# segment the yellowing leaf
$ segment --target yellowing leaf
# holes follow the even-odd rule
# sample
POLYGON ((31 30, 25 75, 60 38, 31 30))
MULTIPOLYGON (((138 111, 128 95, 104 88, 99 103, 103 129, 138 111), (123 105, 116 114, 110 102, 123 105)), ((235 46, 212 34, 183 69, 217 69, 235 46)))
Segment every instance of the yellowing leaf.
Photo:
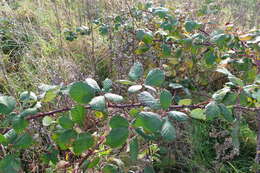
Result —
POLYGON ((239 36, 239 39, 242 41, 248 41, 252 39, 253 38, 251 34, 246 34, 239 36))

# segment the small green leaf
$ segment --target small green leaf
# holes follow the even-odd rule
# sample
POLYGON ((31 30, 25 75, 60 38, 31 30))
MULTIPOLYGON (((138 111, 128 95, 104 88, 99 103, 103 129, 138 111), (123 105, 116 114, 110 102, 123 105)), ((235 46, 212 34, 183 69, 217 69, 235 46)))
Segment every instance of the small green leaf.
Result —
POLYGON ((18 135, 17 134, 14 129, 11 129, 5 133, 4 136, 6 139, 8 144, 13 144, 15 140, 16 140, 18 135))
POLYGON ((12 126, 17 133, 19 133, 23 132, 26 127, 28 127, 29 123, 29 122, 20 116, 18 116, 20 115, 16 116, 13 120, 12 126))
POLYGON ((7 142, 7 140, 4 135, 0 134, 0 144, 3 144, 7 142))
POLYGON ((56 98, 59 91, 60 91, 60 87, 58 86, 52 89, 50 89, 44 92, 43 97, 41 101, 46 103, 49 102, 50 102, 56 98))
POLYGON ((75 154, 79 155, 94 145, 94 140, 92 136, 88 133, 82 133, 80 134, 79 134, 76 140, 73 144, 73 150, 75 154))
POLYGON ((95 93, 95 91, 92 87, 87 84, 83 82, 77 82, 73 84, 70 89, 69 93, 72 99, 78 103, 81 104, 86 104, 94 97, 95 93))
POLYGON ((84 124, 83 123, 85 119, 86 113, 86 108, 85 110, 84 106, 77 105, 71 109, 71 116, 73 121, 80 124, 84 124))
POLYGON ((16 102, 14 98, 9 96, 0 96, 0 114, 2 114, 7 115, 13 111, 16 105, 16 102))
POLYGON ((148 165, 144 168, 144 173, 155 173, 155 171, 153 167, 148 165))
POLYGON ((24 133, 26 134, 23 134, 16 139, 14 143, 14 147, 16 148, 23 149, 29 148, 32 144, 33 143, 33 139, 28 133, 24 133))
POLYGON ((25 118, 29 116, 34 115, 38 113, 38 109, 36 108, 30 108, 23 110, 19 115, 20 117, 25 118))
POLYGON ((162 136, 164 140, 165 140, 169 142, 171 142, 175 140, 176 138, 176 131, 172 123, 167 119, 166 119, 162 126, 161 133, 162 136))
POLYGON ((139 146, 137 138, 134 138, 130 143, 130 157, 132 161, 136 161, 138 157, 139 146))
POLYGON ((142 41, 147 44, 151 44, 153 41, 153 35, 151 31, 146 31, 142 29, 141 29, 139 30, 138 30, 136 34, 136 38, 141 41, 142 41))
POLYGON ((116 166, 112 164, 108 164, 106 165, 102 168, 102 172, 105 173, 118 173, 117 166, 116 166))
POLYGON ((144 71, 143 66, 140 62, 136 62, 136 64, 135 62, 133 66, 132 66, 128 75, 131 81, 132 80, 134 81, 140 79, 140 77, 142 77, 144 71))
POLYGON ((99 157, 95 158, 87 165, 87 168, 93 168, 99 163, 100 159, 99 157))
POLYGON ((102 85, 104 89, 106 92, 109 91, 110 87, 111 88, 113 84, 112 80, 111 80, 107 78, 102 82, 102 85))
POLYGON ((123 145, 126 141, 126 140, 128 137, 129 133, 128 128, 124 127, 119 127, 121 128, 113 128, 110 132, 108 136, 106 138, 106 144, 113 148, 119 147, 123 145))
POLYGON ((145 91, 144 91, 139 94, 138 95, 138 99, 139 101, 147 106, 148 106, 153 109, 159 109, 160 107, 160 105, 159 100, 155 99, 149 92, 145 91))
POLYGON ((127 80, 119 80, 115 81, 117 82, 124 85, 135 85, 137 83, 127 80))
POLYGON ((179 101, 178 104, 179 105, 189 105, 193 102, 192 101, 191 99, 183 99, 179 101))
POLYGON ((217 57, 214 53, 213 51, 208 51, 207 54, 206 52, 204 56, 206 64, 211 65, 213 65, 216 61, 217 57))
POLYGON ((50 126, 51 124, 55 122, 52 118, 52 117, 49 116, 45 116, 42 121, 43 126, 50 126))
POLYGON ((118 115, 114 116, 113 116, 109 123, 109 124, 111 128, 115 128, 126 127, 126 129, 129 125, 128 121, 123 117, 118 115))
POLYGON ((134 93, 140 91, 142 89, 142 85, 134 85, 130 87, 129 86, 128 91, 130 93, 134 93))
POLYGON ((160 103, 162 108, 166 110, 167 109, 169 108, 172 102, 172 94, 167 90, 163 90, 160 94, 160 103))
POLYGON ((163 83, 165 79, 165 75, 163 71, 159 69, 154 69, 150 71, 149 72, 146 78, 145 83, 146 85, 155 86, 159 86, 163 83))
POLYGON ((221 102, 224 98, 229 91, 230 93, 230 88, 226 87, 224 88, 220 90, 219 90, 212 95, 212 98, 217 102, 221 102))
POLYGON ((173 119, 179 121, 184 121, 188 120, 188 117, 185 113, 177 111, 170 111, 169 113, 168 111, 168 116, 173 119))
POLYGON ((232 143, 235 149, 238 150, 239 150, 240 145, 239 138, 240 127, 240 123, 237 119, 234 124, 234 126, 231 133, 232 139, 232 143))
POLYGON ((87 78, 86 80, 85 78, 85 82, 97 92, 99 92, 101 90, 98 84, 95 80, 91 78, 87 78))
POLYGON ((106 96, 104 97, 110 101, 118 103, 123 101, 124 100, 122 96, 115 94, 111 93, 107 93, 103 96, 106 96))
POLYGON ((58 135, 56 140, 58 145, 59 145, 61 149, 65 150, 66 149, 75 141, 77 137, 77 133, 73 130, 71 129, 69 129, 58 133, 57 135, 58 135))
POLYGON ((89 104, 90 104, 91 108, 94 110, 100 111, 104 111, 106 108, 106 104, 105 97, 103 96, 96 96, 98 97, 94 97, 89 104))
POLYGON ((37 101, 37 97, 36 94, 30 91, 25 91, 21 93, 19 99, 21 102, 36 102, 37 101))
POLYGON ((71 119, 68 114, 64 114, 66 115, 61 116, 58 121, 61 126, 66 129, 72 129, 74 125, 73 121, 71 119))
POLYGON ((47 153, 42 154, 41 159, 42 159, 44 163, 49 164, 50 160, 53 164, 56 164, 58 161, 58 157, 57 157, 59 153, 59 151, 51 148, 52 149, 49 149, 47 153))
POLYGON ((184 25, 187 32, 191 32, 196 29, 199 29, 202 25, 201 24, 194 21, 186 21, 184 25))
POLYGON ((220 104, 217 106, 219 106, 221 113, 227 121, 232 122, 234 121, 234 118, 231 110, 229 110, 224 104, 220 104))
POLYGON ((243 81, 240 79, 232 75, 233 76, 230 76, 228 77, 230 81, 231 82, 235 85, 238 86, 243 87, 244 85, 243 81))
POLYGON ((161 129, 162 125, 162 121, 159 115, 155 113, 151 112, 140 112, 137 117, 136 121, 134 122, 134 126, 137 127, 142 127, 146 130, 154 133, 159 131, 161 129))
POLYGON ((217 104, 215 103, 217 102, 211 102, 207 105, 206 105, 205 109, 205 113, 207 117, 207 119, 212 120, 216 117, 218 117, 220 114, 220 110, 217 104))
POLYGON ((21 162, 18 156, 14 155, 6 155, 0 162, 0 173, 19 173, 21 170, 21 162))
POLYGON ((206 120, 206 115, 204 114, 204 110, 203 110, 199 108, 192 110, 191 113, 191 117, 197 119, 202 120, 206 120))

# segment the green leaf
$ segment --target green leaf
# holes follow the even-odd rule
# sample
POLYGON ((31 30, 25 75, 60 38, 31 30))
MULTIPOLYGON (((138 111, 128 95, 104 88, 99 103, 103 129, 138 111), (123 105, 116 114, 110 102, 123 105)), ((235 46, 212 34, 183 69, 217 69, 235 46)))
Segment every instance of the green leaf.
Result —
POLYGON ((159 69, 154 69, 150 71, 149 72, 146 78, 145 83, 146 85, 155 86, 159 86, 163 83, 165 79, 165 75, 163 71, 159 69))
POLYGON ((239 151, 240 144, 239 139, 240 125, 240 123, 237 119, 234 124, 234 126, 231 133, 232 139, 232 143, 235 149, 239 151))
POLYGON ((100 159, 98 156, 97 158, 95 158, 88 164, 87 168, 93 168, 99 163, 100 159))
POLYGON ((94 110, 100 111, 104 111, 106 109, 106 105, 105 98, 104 96, 96 96, 98 97, 94 97, 89 104, 90 104, 91 108, 94 110))
POLYGON ((73 150, 76 155, 79 155, 85 151, 90 148, 94 145, 94 140, 92 136, 88 133, 82 133, 80 134, 79 134, 76 140, 73 144, 73 150))
POLYGON ((66 130, 62 132, 59 132, 56 141, 57 139, 57 144, 59 145, 62 150, 63 148, 63 150, 68 148, 76 139, 77 138, 77 134, 74 130, 70 129, 66 130))
POLYGON ((152 166, 147 165, 144 169, 144 173, 155 173, 155 171, 152 166))
POLYGON ((234 121, 234 118, 231 110, 230 110, 223 104, 219 104, 219 106, 221 113, 227 121, 232 122, 234 121))
POLYGON ((142 29, 141 29, 139 30, 138 30, 136 34, 136 38, 141 41, 142 41, 147 44, 151 44, 153 41, 153 35, 151 31, 146 31, 142 29))
POLYGON ((34 115, 38 113, 38 109, 36 108, 30 108, 23 110, 19 115, 20 117, 25 118, 29 116, 34 115))
POLYGON ((57 86, 55 88, 47 90, 48 91, 44 92, 43 97, 41 101, 45 103, 50 102, 55 99, 57 95, 60 90, 60 88, 61 87, 57 86))
POLYGON ((102 172, 105 173, 118 173, 117 166, 116 166, 112 164, 108 164, 106 165, 102 168, 102 172))
POLYGON ((206 52, 204 56, 206 64, 211 65, 212 65, 216 62, 217 56, 213 53, 215 52, 209 51, 207 53, 206 52))
POLYGON ((123 145, 126 141, 126 140, 128 137, 129 133, 128 128, 124 127, 119 127, 121 128, 113 128, 110 132, 108 136, 106 138, 106 144, 113 148, 119 147, 123 145))
POLYGON ((3 144, 7 142, 7 140, 4 135, 0 134, 0 144, 3 144))
POLYGON ((113 84, 112 80, 111 80, 107 78, 102 82, 102 85, 104 89, 106 92, 109 91, 110 87, 111 88, 113 84))
POLYGON ((134 81, 140 79, 140 77, 142 77, 144 71, 143 66, 140 62, 136 62, 136 64, 135 62, 133 66, 132 66, 128 75, 131 81, 132 80, 134 81))
POLYGON ((162 122, 161 118, 158 114, 151 112, 140 112, 137 117, 136 121, 134 122, 134 126, 137 127, 142 127, 146 130, 154 133, 159 131, 160 130, 162 126, 162 122))
POLYGON ((110 101, 118 103, 123 101, 124 100, 122 96, 115 94, 111 93, 107 93, 103 96, 106 96, 104 97, 110 101))
POLYGON ((183 100, 179 100, 178 105, 189 105, 193 102, 192 101, 191 99, 181 99, 183 100))
POLYGON ((91 78, 87 78, 86 80, 85 78, 85 82, 97 92, 99 92, 101 90, 98 84, 95 80, 91 78))
POLYGON ((19 116, 17 116, 13 119, 12 126, 17 133, 19 133, 23 132, 26 127, 28 127, 29 123, 29 122, 22 117, 18 115, 19 116))
POLYGON ((149 92, 145 91, 144 91, 139 94, 138 95, 138 99, 139 101, 147 106, 148 106, 153 109, 159 109, 160 107, 160 105, 159 100, 155 99, 149 92))
POLYGON ((86 112, 87 112, 85 108, 84 107, 84 106, 77 105, 71 109, 71 116, 73 121, 80 124, 83 124, 84 121, 86 116, 86 112))
POLYGON ((73 84, 70 89, 69 93, 71 98, 75 101, 80 104, 86 104, 94 97, 95 93, 95 91, 92 87, 87 84, 83 82, 77 82, 73 84))
POLYGON ((123 117, 118 115, 114 116, 113 116, 110 121, 109 124, 111 128, 115 128, 126 127, 126 129, 129 125, 128 121, 123 117))
POLYGON ((134 85, 130 87, 129 86, 128 91, 130 93, 134 93, 140 91, 142 89, 142 85, 134 85))
POLYGON ((231 81, 229 82, 231 82, 235 85, 238 86, 243 87, 244 85, 243 81, 240 79, 232 75, 227 78, 231 81))
POLYGON ((170 9, 161 7, 157 7, 152 9, 153 14, 157 15, 161 18, 162 18, 166 17, 169 11, 169 10, 170 9))
POLYGON ((0 114, 2 114, 7 115, 13 111, 16 105, 16 103, 15 98, 8 96, 0 96, 0 114))
POLYGON ((44 163, 49 164, 50 160, 53 164, 56 164, 58 161, 58 157, 57 157, 59 153, 59 151, 51 148, 52 149, 48 150, 48 152, 43 154, 41 157, 41 159, 42 159, 44 163))
POLYGON ((15 155, 8 155, 4 157, 0 162, 0 173, 19 173, 21 170, 21 162, 19 158, 15 155))
POLYGON ((191 113, 191 117, 197 119, 202 120, 206 120, 206 115, 204 113, 205 111, 199 108, 192 110, 191 113))
POLYGON ((36 102, 37 101, 37 97, 36 94, 30 91, 25 91, 21 93, 19 99, 21 102, 36 102))
POLYGON ((169 117, 175 120, 180 121, 184 121, 188 120, 188 117, 185 113, 177 111, 171 111, 169 112, 168 113, 168 117, 169 117))
POLYGON ((130 157, 132 161, 136 161, 138 158, 139 146, 137 138, 134 138, 130 143, 130 157))
POLYGON ((23 149, 29 148, 32 144, 33 142, 33 138, 27 133, 25 133, 23 134, 16 139, 14 143, 14 147, 16 148, 23 149))
POLYGON ((171 47, 170 46, 166 44, 162 44, 161 46, 163 55, 166 56, 171 56, 171 47))
POLYGON ((216 44, 221 48, 224 48, 222 47, 226 46, 227 43, 230 39, 230 35, 221 33, 221 34, 214 35, 210 40, 212 42, 216 44))
POLYGON ((14 129, 11 129, 5 133, 4 136, 6 139, 8 144, 13 144, 15 140, 16 140, 18 135, 17 134, 14 129))
POLYGON ((217 104, 215 103, 217 102, 210 102, 210 103, 206 105, 205 110, 205 112, 207 119, 212 120, 220 115, 220 110, 217 104))
POLYGON ((172 94, 167 90, 163 90, 160 94, 160 103, 162 108, 166 110, 167 109, 169 108, 172 103, 172 94))
POLYGON ((171 142, 175 140, 176 138, 176 131, 172 123, 167 119, 166 119, 162 126, 161 133, 162 136, 164 140, 165 140, 169 142, 171 142))
POLYGON ((49 116, 45 116, 42 121, 43 126, 50 126, 51 124, 55 122, 52 118, 52 117, 49 116))
POLYGON ((186 21, 184 25, 185 28, 187 32, 191 32, 196 29, 199 29, 202 25, 194 21, 186 21))
POLYGON ((217 102, 221 102, 224 98, 229 91, 230 93, 230 88, 226 87, 227 88, 224 88, 220 90, 219 90, 213 94, 212 98, 217 102))
POLYGON ((115 81, 117 82, 124 85, 135 85, 137 83, 127 80, 119 80, 115 81))
POLYGON ((71 119, 68 114, 64 114, 66 115, 61 116, 58 121, 61 126, 66 129, 72 129, 74 125, 73 121, 71 119))

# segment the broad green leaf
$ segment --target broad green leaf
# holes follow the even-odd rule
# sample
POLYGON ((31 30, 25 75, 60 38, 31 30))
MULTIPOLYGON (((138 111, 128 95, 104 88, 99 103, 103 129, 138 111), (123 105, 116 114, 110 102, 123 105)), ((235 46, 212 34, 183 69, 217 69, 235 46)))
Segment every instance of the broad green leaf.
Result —
POLYGON ((95 158, 87 165, 87 168, 93 168, 99 163, 100 159, 99 157, 95 158))
POLYGON ((51 150, 47 150, 49 151, 47 152, 43 154, 42 153, 41 160, 43 160, 44 163, 49 164, 50 160, 53 164, 56 164, 58 161, 58 157, 57 157, 59 153, 59 151, 54 149, 49 149, 51 150))
POLYGON ((161 118, 158 114, 151 112, 140 112, 138 115, 136 120, 134 124, 135 127, 142 127, 146 130, 154 133, 159 131, 160 130, 162 126, 162 122, 161 118))
POLYGON ((234 118, 231 110, 230 110, 223 104, 219 104, 220 111, 221 113, 227 121, 232 122, 234 121, 234 118))
POLYGON ((86 113, 87 112, 85 108, 84 107, 84 106, 77 105, 71 109, 71 116, 73 121, 80 124, 84 124, 83 123, 85 119, 86 113))
POLYGON ((62 150, 63 148, 63 150, 68 148, 76 139, 77 138, 77 134, 74 130, 70 129, 66 130, 62 132, 60 132, 56 135, 58 135, 56 141, 57 139, 57 144, 59 145, 62 150))
POLYGON ((6 139, 8 144, 13 144, 15 140, 16 140, 18 135, 17 134, 14 129, 11 129, 5 133, 4 136, 6 139))
POLYGON ((176 138, 176 131, 172 123, 167 119, 166 119, 163 124, 162 127, 161 132, 161 136, 162 134, 163 139, 169 142, 171 142, 175 140, 176 138))
POLYGON ((0 144, 3 144, 7 142, 7 140, 5 136, 1 134, 0 135, 0 144))
POLYGON ((184 25, 187 32, 191 32, 196 29, 199 29, 202 25, 201 24, 194 21, 186 21, 184 25))
POLYGON ((117 166, 116 166, 112 164, 109 164, 105 165, 102 169, 102 173, 118 173, 117 166))
POLYGON ((124 85, 135 85, 137 83, 127 80, 119 80, 115 81, 117 82, 124 85))
POLYGON ((36 108, 30 108, 23 110, 19 115, 20 117, 25 118, 29 116, 34 115, 38 113, 38 109, 36 108))
POLYGON ((19 99, 21 102, 36 102, 37 101, 37 97, 36 94, 30 91, 25 91, 21 93, 19 99))
POLYGON ((134 93, 140 91, 142 89, 142 85, 132 85, 134 86, 130 86, 128 89, 129 94, 130 93, 134 93))
POLYGON ((159 69, 154 69, 150 71, 149 72, 146 78, 145 83, 146 85, 155 86, 160 86, 164 81, 165 80, 165 76, 164 71, 163 71, 159 69))
POLYGON ((12 126, 14 130, 18 133, 19 133, 23 132, 26 127, 28 127, 29 123, 29 122, 22 117, 18 115, 19 116, 17 116, 13 119, 12 126))
POLYGON ((90 104, 91 108, 94 110, 100 111, 104 111, 106 108, 106 104, 105 97, 103 96, 98 96, 96 97, 95 97, 91 100, 89 104, 90 104))
POLYGON ((230 93, 230 88, 226 87, 224 88, 220 90, 219 90, 212 95, 212 98, 217 102, 221 102, 224 98, 229 91, 230 93))
POLYGON ((7 115, 13 111, 16 105, 16 102, 14 98, 9 96, 0 96, 0 114, 2 114, 7 115))
POLYGON ((197 119, 202 120, 206 120, 206 115, 204 113, 205 111, 199 108, 192 110, 190 114, 191 114, 191 117, 197 119))
POLYGON ((221 48, 224 48, 222 47, 226 46, 227 43, 230 39, 230 35, 226 34, 222 34, 224 33, 216 35, 215 35, 209 40, 212 42, 216 44, 221 48))
POLYGON ((106 92, 109 91, 109 88, 110 90, 113 84, 112 80, 111 80, 107 78, 102 82, 102 85, 104 89, 106 92))
POLYGON ((244 85, 243 81, 240 79, 232 75, 233 76, 230 76, 228 77, 230 81, 231 82, 235 85, 238 86, 243 87, 244 85))
POLYGON ((130 157, 132 161, 136 161, 138 158, 139 146, 137 138, 134 138, 130 143, 130 157))
POLYGON ((153 35, 151 31, 146 31, 142 29, 141 29, 139 30, 138 30, 136 34, 136 38, 140 41, 142 41, 147 44, 151 44, 153 41, 153 35))
POLYGON ((43 126, 49 126, 55 122, 52 118, 53 117, 47 116, 45 116, 42 121, 43 126))
POLYGON ((99 92, 101 90, 98 84, 95 80, 91 78, 87 78, 86 80, 85 78, 85 82, 97 92, 99 92))
POLYGON ((60 87, 58 86, 52 89, 48 89, 50 90, 44 92, 43 97, 41 101, 45 103, 50 102, 56 98, 58 94, 59 90, 60 92, 60 87))
POLYGON ((189 105, 193 102, 192 101, 191 99, 181 99, 183 100, 179 100, 178 105, 189 105))
POLYGON ((155 173, 155 171, 153 167, 148 165, 144 168, 144 173, 155 173))
POLYGON ((121 128, 113 128, 110 132, 106 138, 106 144, 113 148, 119 147, 123 145, 126 141, 126 140, 128 137, 129 133, 128 128, 124 127, 119 127, 121 128))
POLYGON ((72 129, 74 125, 73 121, 71 119, 68 114, 66 114, 62 116, 58 119, 58 122, 63 128, 68 129, 72 129))
POLYGON ((138 95, 138 99, 139 101, 147 106, 148 106, 153 109, 159 109, 160 107, 160 105, 159 100, 155 99, 149 92, 145 91, 144 91, 139 94, 138 95))
POLYGON ((163 90, 160 94, 160 103, 162 108, 164 109, 168 109, 170 106, 172 102, 172 94, 167 90, 163 90))
POLYGON ((169 112, 168 113, 168 117, 169 117, 175 120, 180 121, 184 121, 188 120, 188 117, 185 113, 177 111, 171 111, 169 112))
POLYGON ((207 119, 212 120, 220 115, 220 110, 217 104, 215 103, 217 102, 210 102, 210 103, 206 105, 205 109, 205 113, 207 117, 207 119))
POLYGON ((212 65, 216 62, 217 56, 213 53, 215 52, 209 51, 207 53, 206 52, 204 56, 206 64, 211 65, 212 65))
POLYGON ((109 124, 111 128, 115 128, 126 127, 126 129, 129 125, 128 121, 123 117, 118 115, 114 116, 113 116, 110 121, 109 124))
POLYGON ((0 161, 0 173, 19 173, 21 170, 21 162, 18 156, 14 155, 7 155, 1 160, 0 161))
POLYGON ((136 64, 135 62, 133 66, 132 66, 128 75, 131 80, 135 81, 139 79, 141 78, 139 77, 142 77, 144 71, 143 66, 140 62, 136 62, 136 64))
POLYGON ((95 95, 95 91, 92 87, 87 84, 83 82, 77 82, 73 84, 70 89, 69 93, 71 98, 75 101, 80 104, 85 104, 89 103, 89 102, 95 95))
POLYGON ((33 139, 28 133, 24 133, 26 134, 23 134, 16 139, 14 143, 14 147, 16 148, 23 149, 29 148, 32 144, 33 143, 33 139))
POLYGON ((94 145, 94 140, 92 136, 88 133, 82 133, 80 134, 79 134, 76 140, 73 144, 73 150, 75 154, 79 155, 94 145))
POLYGON ((171 56, 171 47, 170 46, 166 44, 162 44, 161 46, 163 55, 166 56, 171 56))
POLYGON ((162 18, 166 17, 169 11, 169 10, 170 9, 161 7, 157 7, 152 9, 153 14, 157 15, 161 18, 162 18))
POLYGON ((122 96, 115 94, 111 93, 107 93, 103 96, 106 96, 104 97, 110 101, 118 103, 123 101, 124 100, 122 96))

